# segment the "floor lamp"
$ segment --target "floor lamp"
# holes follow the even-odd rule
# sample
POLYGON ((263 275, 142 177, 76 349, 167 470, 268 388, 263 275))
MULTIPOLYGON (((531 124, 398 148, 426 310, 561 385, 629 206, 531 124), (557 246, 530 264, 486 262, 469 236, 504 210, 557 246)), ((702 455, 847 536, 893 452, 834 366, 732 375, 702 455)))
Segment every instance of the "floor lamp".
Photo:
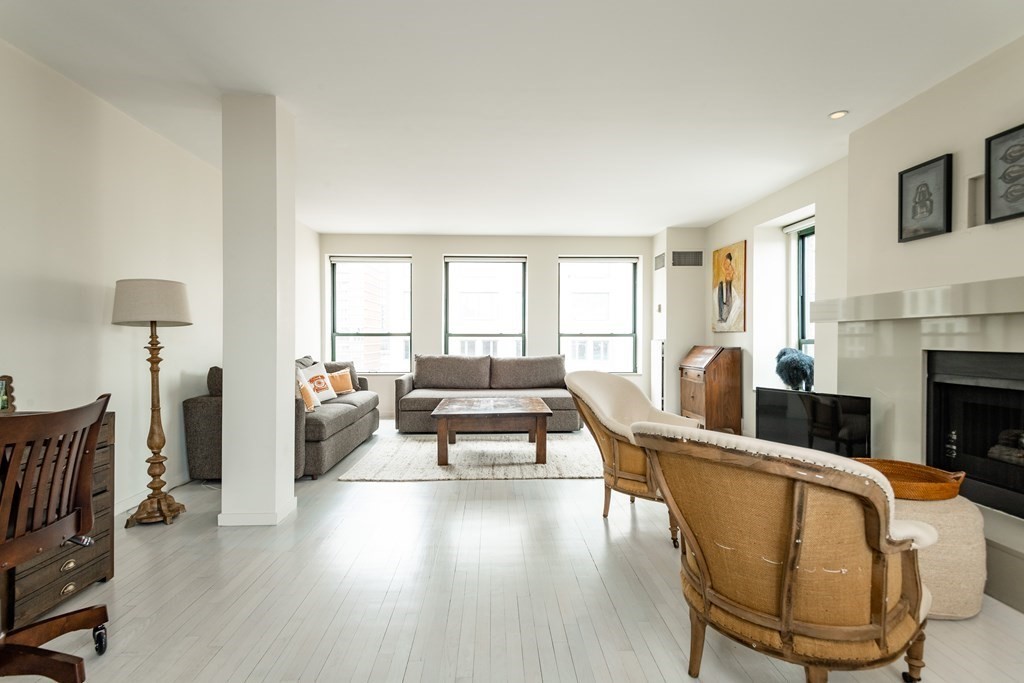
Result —
POLYGON ((150 327, 150 341, 148 345, 151 380, 151 414, 147 445, 152 454, 146 461, 149 465, 148 473, 152 480, 147 486, 152 491, 128 519, 125 526, 129 528, 139 523, 150 523, 162 521, 166 524, 172 523, 174 518, 185 511, 184 505, 176 502, 172 496, 162 490, 165 483, 161 478, 166 470, 164 463, 167 459, 161 453, 166 441, 162 425, 159 392, 159 365, 162 360, 158 354, 163 347, 158 344, 157 326, 183 326, 192 324, 185 285, 181 282, 151 279, 124 279, 116 281, 112 324, 150 327))

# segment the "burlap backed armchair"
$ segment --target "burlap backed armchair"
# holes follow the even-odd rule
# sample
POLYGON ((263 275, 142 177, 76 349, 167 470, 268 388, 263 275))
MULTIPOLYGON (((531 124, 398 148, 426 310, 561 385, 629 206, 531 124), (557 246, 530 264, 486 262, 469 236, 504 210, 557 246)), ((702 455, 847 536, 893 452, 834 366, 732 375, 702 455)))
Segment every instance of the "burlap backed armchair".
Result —
MULTIPOLYGON (((664 502, 650 473, 646 454, 635 442, 629 424, 641 420, 697 428, 697 421, 668 413, 655 408, 634 383, 620 376, 594 371, 576 371, 566 375, 565 382, 587 427, 595 439, 602 456, 604 472, 605 490, 603 516, 608 517, 612 489, 630 495, 631 503, 635 497, 664 502)), ((678 547, 678 525, 669 509, 669 526, 673 544, 678 547)))
POLYGON ((858 670, 886 665, 905 653, 910 672, 902 674, 906 681, 919 680, 923 663, 924 629, 932 597, 919 578, 917 551, 937 541, 936 531, 926 523, 894 520, 894 496, 889 482, 873 468, 836 455, 749 438, 648 422, 630 425, 638 443, 648 451, 656 479, 670 509, 680 521, 684 539, 681 576, 684 597, 690 608, 691 630, 690 677, 699 675, 706 625, 747 646, 805 667, 807 682, 825 683, 829 670, 858 670))

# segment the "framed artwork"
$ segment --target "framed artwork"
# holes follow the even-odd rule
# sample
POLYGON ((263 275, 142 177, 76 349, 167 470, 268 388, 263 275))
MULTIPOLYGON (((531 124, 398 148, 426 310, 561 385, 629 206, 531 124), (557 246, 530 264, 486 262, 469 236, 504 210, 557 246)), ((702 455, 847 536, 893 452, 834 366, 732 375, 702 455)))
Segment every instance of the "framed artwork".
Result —
POLYGON ((906 242, 951 232, 952 228, 952 154, 946 154, 903 171, 899 173, 899 207, 898 242, 906 242))
POLYGON ((15 406, 12 377, 8 375, 0 375, 0 413, 11 413, 15 412, 15 406))
POLYGON ((745 332, 746 255, 746 241, 744 240, 713 251, 712 264, 712 293, 714 313, 712 327, 712 332, 745 332))
POLYGON ((985 223, 994 223, 1015 218, 1024 215, 1024 124, 1013 128, 986 139, 985 148, 986 157, 985 194, 985 223))

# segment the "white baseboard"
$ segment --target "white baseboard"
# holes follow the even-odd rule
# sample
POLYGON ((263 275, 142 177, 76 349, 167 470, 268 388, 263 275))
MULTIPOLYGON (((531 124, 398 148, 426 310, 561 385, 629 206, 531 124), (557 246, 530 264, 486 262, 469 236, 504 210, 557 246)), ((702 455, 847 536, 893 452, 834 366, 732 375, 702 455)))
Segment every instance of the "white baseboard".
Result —
POLYGON ((286 503, 285 507, 281 510, 268 512, 236 513, 219 513, 218 518, 218 526, 273 526, 279 524, 296 510, 297 504, 297 498, 293 496, 286 503))
POLYGON ((151 491, 147 488, 135 494, 119 500, 115 502, 114 509, 115 516, 126 512, 133 512, 143 500, 147 498, 151 491))

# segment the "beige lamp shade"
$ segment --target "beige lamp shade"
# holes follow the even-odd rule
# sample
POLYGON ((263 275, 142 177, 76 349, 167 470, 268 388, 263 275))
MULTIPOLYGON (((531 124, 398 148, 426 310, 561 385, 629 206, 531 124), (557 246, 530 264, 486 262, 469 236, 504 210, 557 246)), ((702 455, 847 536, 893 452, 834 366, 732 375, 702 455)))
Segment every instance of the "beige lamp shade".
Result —
POLYGON ((150 279, 123 279, 116 282, 112 320, 113 324, 132 326, 149 326, 152 321, 159 326, 183 326, 192 324, 185 284, 177 281, 150 279))

